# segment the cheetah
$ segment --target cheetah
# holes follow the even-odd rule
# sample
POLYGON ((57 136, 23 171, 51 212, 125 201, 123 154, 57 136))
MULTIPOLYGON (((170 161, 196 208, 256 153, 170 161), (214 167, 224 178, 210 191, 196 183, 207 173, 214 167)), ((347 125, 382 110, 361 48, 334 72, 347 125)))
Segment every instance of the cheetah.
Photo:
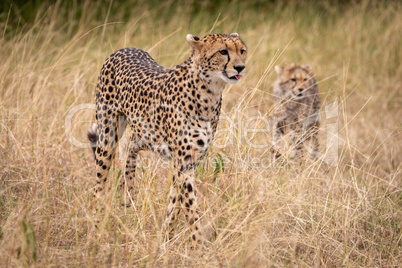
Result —
POLYGON ((275 70, 277 74, 277 79, 274 84, 273 90, 275 110, 274 115, 274 148, 277 153, 277 157, 281 155, 281 147, 280 145, 282 138, 285 134, 286 130, 290 130, 289 132, 291 149, 290 158, 300 161, 303 156, 303 143, 309 139, 312 143, 312 150, 310 150, 311 155, 315 157, 319 147, 318 137, 320 100, 315 78, 309 65, 291 64, 285 67, 276 66, 275 70))
POLYGON ((130 197, 134 198, 134 184, 137 154, 142 150, 149 150, 173 161, 174 170, 169 195, 169 201, 165 223, 168 229, 169 237, 172 238, 173 224, 180 211, 184 213, 190 232, 193 247, 206 241, 203 237, 197 211, 196 190, 194 183, 194 171, 206 154, 214 138, 220 114, 223 90, 227 84, 237 84, 246 73, 245 62, 248 48, 237 33, 230 34, 210 34, 201 39, 188 33, 186 39, 191 48, 192 54, 185 62, 171 69, 162 67, 145 51, 135 48, 125 48, 117 51, 109 56, 102 67, 98 80, 96 92, 96 117, 97 123, 87 134, 91 143, 96 163, 96 178, 95 194, 96 200, 104 195, 108 172, 115 155, 116 145, 119 139, 118 130, 124 120, 133 131, 124 174, 120 187, 125 186, 130 197))

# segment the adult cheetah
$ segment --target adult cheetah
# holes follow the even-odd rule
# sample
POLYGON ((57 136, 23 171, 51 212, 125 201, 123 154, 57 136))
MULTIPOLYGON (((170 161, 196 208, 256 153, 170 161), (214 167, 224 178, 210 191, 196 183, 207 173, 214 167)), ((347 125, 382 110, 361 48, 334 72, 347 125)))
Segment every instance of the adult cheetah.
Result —
POLYGON ((210 34, 201 39, 189 33, 186 38, 192 50, 191 56, 183 63, 171 69, 167 69, 157 64, 148 53, 136 48, 124 48, 114 53, 105 61, 98 79, 96 95, 96 116, 97 124, 87 134, 92 145, 96 162, 96 179, 95 196, 99 199, 104 193, 109 169, 114 158, 120 121, 124 118, 133 131, 129 155, 125 169, 125 178, 121 180, 121 186, 125 183, 132 198, 134 198, 133 183, 135 176, 137 154, 142 150, 152 150, 174 161, 174 173, 169 195, 169 202, 166 221, 170 238, 173 230, 172 225, 181 208, 190 227, 193 246, 204 240, 201 233, 198 214, 196 208, 196 199, 194 181, 194 170, 206 154, 214 137, 218 122, 221 108, 222 94, 226 84, 237 84, 246 72, 245 62, 247 53, 246 45, 237 33, 227 34, 210 34))

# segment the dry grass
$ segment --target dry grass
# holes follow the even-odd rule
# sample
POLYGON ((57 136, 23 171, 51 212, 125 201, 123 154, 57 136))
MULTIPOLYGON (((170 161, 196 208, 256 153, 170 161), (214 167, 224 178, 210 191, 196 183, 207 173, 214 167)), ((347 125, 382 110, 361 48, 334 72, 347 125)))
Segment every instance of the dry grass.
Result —
MULTIPOLYGON (((381 5, 363 1, 356 5, 332 6, 323 1, 319 7, 309 8, 308 2, 299 1, 287 6, 273 5, 262 9, 236 3, 226 6, 198 6, 194 3, 175 5, 171 2, 153 8, 147 4, 100 5, 88 1, 80 6, 70 3, 69 9, 59 3, 40 8, 34 21, 19 21, 18 10, 12 9, 1 14, 0 59, 0 266, 164 266, 249 267, 280 266, 333 266, 396 267, 402 263, 401 123, 402 51, 402 7, 397 1, 381 5), (99 231, 93 230, 91 189, 94 185, 94 163, 91 150, 74 147, 65 136, 65 118, 70 108, 83 103, 94 103, 97 75, 103 62, 110 53, 122 47, 133 46, 147 50, 162 65, 170 67, 183 61, 189 56, 189 48, 185 41, 185 34, 191 33, 201 36, 210 32, 239 32, 249 47, 248 74, 240 85, 225 90, 222 114, 228 119, 220 124, 220 133, 206 160, 198 170, 199 199, 200 207, 211 243, 202 256, 191 251, 184 221, 179 222, 175 239, 167 244, 162 240, 162 228, 167 202, 170 166, 144 154, 138 173, 138 193, 131 208, 122 208, 116 199, 110 199, 99 231), (339 132, 339 158, 335 167, 319 161, 308 161, 299 166, 285 161, 275 163, 268 148, 259 149, 252 145, 269 142, 272 132, 261 119, 269 121, 272 111, 272 83, 276 79, 272 66, 292 62, 309 63, 316 74, 324 106, 338 99, 339 103, 338 116, 327 120, 323 117, 322 136, 329 124, 337 124, 339 132), (246 133, 248 120, 258 115, 260 119, 250 122, 251 127, 265 129, 265 133, 246 133)), ((93 110, 83 110, 74 117, 72 133, 81 141, 85 141, 85 133, 95 118, 93 110)), ((117 161, 111 175, 117 178, 122 165, 117 161)), ((324 152, 326 140, 323 136, 321 143, 324 152)))

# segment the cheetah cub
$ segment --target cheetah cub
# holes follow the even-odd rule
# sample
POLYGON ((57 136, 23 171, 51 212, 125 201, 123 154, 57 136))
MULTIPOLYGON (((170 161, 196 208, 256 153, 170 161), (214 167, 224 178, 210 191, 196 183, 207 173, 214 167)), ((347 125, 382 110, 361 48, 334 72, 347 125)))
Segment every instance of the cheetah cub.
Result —
POLYGON ((283 137, 287 131, 289 135, 288 143, 290 146, 290 158, 298 161, 302 159, 303 155, 303 146, 306 140, 311 142, 312 146, 306 147, 311 155, 315 158, 319 146, 318 139, 319 117, 320 99, 317 86, 316 81, 309 65, 291 64, 285 67, 276 66, 275 70, 277 74, 277 79, 274 84, 273 95, 274 93, 274 136, 273 147, 277 157, 283 154, 283 146, 280 145, 283 143, 283 137))
POLYGON ((221 107, 222 93, 227 84, 237 84, 246 72, 245 62, 247 54, 247 47, 236 32, 231 34, 211 34, 201 38, 188 34, 186 39, 191 48, 191 55, 185 62, 170 69, 161 66, 144 50, 133 48, 126 48, 115 52, 105 61, 98 79, 96 94, 96 114, 97 124, 87 134, 92 145, 96 162, 96 175, 95 198, 104 196, 106 183, 111 164, 115 156, 116 144, 119 139, 118 130, 124 121, 133 131, 130 149, 123 177, 119 185, 128 190, 129 197, 136 198, 134 181, 137 167, 136 160, 140 151, 151 150, 163 157, 173 160, 175 168, 170 189, 166 221, 170 238, 173 233, 173 224, 181 211, 189 225, 193 246, 201 242, 202 238, 197 208, 196 189, 194 177, 196 168, 206 155, 214 137, 219 119, 221 107))

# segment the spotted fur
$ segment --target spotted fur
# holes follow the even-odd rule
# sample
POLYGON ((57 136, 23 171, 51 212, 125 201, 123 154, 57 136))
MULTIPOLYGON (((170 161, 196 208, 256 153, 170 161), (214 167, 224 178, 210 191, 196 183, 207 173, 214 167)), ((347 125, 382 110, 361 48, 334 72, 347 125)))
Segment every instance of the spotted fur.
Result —
POLYGON ((285 67, 276 66, 275 69, 278 76, 274 86, 275 117, 274 130, 274 147, 276 152, 282 152, 281 140, 285 133, 289 132, 290 138, 291 152, 290 157, 297 160, 302 159, 303 153, 303 143, 307 140, 311 140, 313 145, 311 152, 314 156, 317 151, 319 146, 318 139, 319 117, 320 99, 315 79, 310 66, 306 65, 291 64, 285 67))
POLYGON ((245 73, 246 46, 237 33, 228 35, 218 34, 207 35, 202 39, 189 34, 186 38, 192 49, 192 54, 185 62, 171 69, 167 69, 157 64, 148 53, 136 48, 126 48, 115 52, 105 61, 98 79, 96 95, 96 114, 97 126, 88 132, 88 137, 93 145, 96 163, 96 181, 95 194, 98 199, 104 194, 107 177, 119 137, 118 130, 126 123, 133 131, 129 155, 125 169, 125 179, 120 181, 125 182, 131 198, 135 198, 133 181, 135 177, 137 154, 142 150, 152 150, 166 158, 173 159, 175 170, 170 190, 166 223, 172 235, 174 221, 181 209, 190 226, 191 236, 194 244, 199 243, 202 239, 197 210, 194 180, 194 170, 206 154, 214 137, 219 118, 223 91, 226 84, 236 84, 245 73))

